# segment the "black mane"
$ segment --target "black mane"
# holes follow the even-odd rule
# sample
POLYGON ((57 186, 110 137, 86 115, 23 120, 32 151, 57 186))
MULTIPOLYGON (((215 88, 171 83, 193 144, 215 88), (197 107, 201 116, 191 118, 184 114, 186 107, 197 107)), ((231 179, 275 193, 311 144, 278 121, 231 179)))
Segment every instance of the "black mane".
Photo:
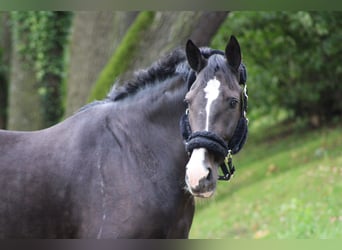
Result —
MULTIPOLYGON (((152 64, 150 68, 142 70, 135 72, 134 77, 131 79, 122 83, 120 87, 114 86, 107 96, 107 100, 116 101, 123 99, 128 96, 135 93, 140 89, 148 85, 163 81, 169 77, 174 75, 175 73, 182 74, 185 80, 190 70, 190 66, 186 62, 186 55, 184 50, 180 49, 175 49, 174 51, 152 64)), ((207 47, 202 47, 204 48, 200 48, 202 54, 205 58, 209 58, 212 54, 218 54, 225 55, 222 51, 212 49, 207 47)))

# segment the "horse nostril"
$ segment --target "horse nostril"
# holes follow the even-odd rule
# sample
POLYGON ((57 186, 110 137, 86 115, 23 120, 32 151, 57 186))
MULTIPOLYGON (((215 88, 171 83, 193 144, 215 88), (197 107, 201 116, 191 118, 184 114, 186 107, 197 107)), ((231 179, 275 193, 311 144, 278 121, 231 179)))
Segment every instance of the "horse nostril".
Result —
POLYGON ((206 178, 207 180, 211 180, 212 178, 212 171, 209 167, 208 169, 208 174, 206 178))

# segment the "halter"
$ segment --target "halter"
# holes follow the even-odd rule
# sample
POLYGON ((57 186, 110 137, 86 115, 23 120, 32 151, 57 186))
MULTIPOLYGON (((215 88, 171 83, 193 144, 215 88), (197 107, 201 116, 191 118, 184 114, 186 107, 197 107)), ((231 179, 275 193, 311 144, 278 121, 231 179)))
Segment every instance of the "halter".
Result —
MULTIPOLYGON (((213 132, 207 131, 198 131, 193 133, 190 125, 188 116, 189 110, 187 106, 186 111, 182 117, 180 123, 180 127, 183 138, 185 144, 185 148, 189 155, 192 153, 193 149, 200 148, 205 148, 210 151, 223 157, 225 161, 220 165, 223 175, 219 176, 218 180, 223 180, 228 181, 235 172, 235 167, 232 162, 232 154, 237 153, 241 148, 246 139, 247 133, 247 120, 246 116, 247 108, 247 95, 246 80, 247 76, 245 67, 242 63, 240 66, 240 84, 244 85, 244 89, 241 95, 242 106, 241 111, 241 117, 234 135, 236 134, 237 130, 243 130, 242 133, 243 133, 242 137, 236 140, 235 136, 232 137, 233 144, 231 143, 227 144, 220 136, 213 132), (237 146, 235 145, 237 142, 237 146)), ((187 80, 188 88, 189 90, 193 82, 197 79, 194 71, 190 72, 187 80)))

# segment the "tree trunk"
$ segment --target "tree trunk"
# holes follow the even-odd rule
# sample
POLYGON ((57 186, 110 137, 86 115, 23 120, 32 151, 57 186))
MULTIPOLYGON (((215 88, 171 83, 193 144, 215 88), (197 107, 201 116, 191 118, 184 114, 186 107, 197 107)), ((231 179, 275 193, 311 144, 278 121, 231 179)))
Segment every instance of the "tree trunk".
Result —
POLYGON ((195 44, 199 46, 208 46, 211 40, 211 39, 227 16, 228 12, 196 12, 190 11, 174 12, 176 11, 166 12, 157 12, 153 22, 149 30, 144 31, 143 35, 137 43, 138 48, 134 57, 128 69, 120 78, 123 79, 129 78, 136 69, 147 67, 154 61, 164 54, 169 52, 177 47, 184 47, 187 40, 192 39, 195 44))
POLYGON ((9 68, 10 62, 11 41, 10 22, 10 18, 9 13, 3 12, 0 15, 0 129, 6 128, 7 119, 8 91, 9 68))
POLYGON ((128 27, 132 23, 138 12, 123 12, 101 11, 83 11, 75 13, 70 45, 70 56, 69 71, 67 81, 66 117, 70 115, 87 103, 87 99, 91 88, 99 74, 121 40, 128 27))
POLYGON ((187 39, 191 38, 194 42, 200 46, 208 45, 211 39, 226 17, 229 12, 190 12, 192 11, 176 12, 157 12, 153 14, 146 12, 141 13, 130 28, 126 33, 122 43, 118 47, 105 67, 102 71, 95 85, 92 90, 89 100, 100 99, 104 98, 106 93, 117 78, 121 79, 120 84, 132 76, 133 72, 141 68, 145 68, 163 55, 178 47, 184 47, 187 39))
POLYGON ((229 12, 225 12, 221 11, 223 12, 203 12, 197 23, 191 33, 190 38, 191 39, 195 42, 197 46, 208 46, 213 36, 215 35, 219 28, 226 18, 229 12))
POLYGON ((11 12, 12 32, 12 48, 9 97, 9 113, 8 128, 14 130, 35 130, 44 128, 56 123, 61 117, 62 111, 61 104, 62 106, 61 97, 64 56, 64 50, 70 26, 71 16, 70 12, 33 11, 11 12))
POLYGON ((13 130, 36 130, 44 127, 43 110, 38 92, 36 77, 36 75, 33 68, 27 60, 19 53, 16 39, 12 39, 12 49, 10 77, 9 98, 9 116, 7 128, 13 130))

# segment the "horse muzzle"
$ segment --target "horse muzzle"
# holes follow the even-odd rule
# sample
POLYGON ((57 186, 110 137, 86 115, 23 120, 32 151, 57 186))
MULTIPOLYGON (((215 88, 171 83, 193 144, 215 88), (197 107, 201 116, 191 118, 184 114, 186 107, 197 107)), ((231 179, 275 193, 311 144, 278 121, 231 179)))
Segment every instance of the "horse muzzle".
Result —
POLYGON ((216 188, 217 172, 216 164, 214 162, 209 156, 207 149, 203 148, 197 148, 199 149, 194 149, 192 153, 189 161, 186 167, 186 174, 185 179, 187 187, 190 193, 195 196, 199 197, 208 198, 213 195, 216 188))

